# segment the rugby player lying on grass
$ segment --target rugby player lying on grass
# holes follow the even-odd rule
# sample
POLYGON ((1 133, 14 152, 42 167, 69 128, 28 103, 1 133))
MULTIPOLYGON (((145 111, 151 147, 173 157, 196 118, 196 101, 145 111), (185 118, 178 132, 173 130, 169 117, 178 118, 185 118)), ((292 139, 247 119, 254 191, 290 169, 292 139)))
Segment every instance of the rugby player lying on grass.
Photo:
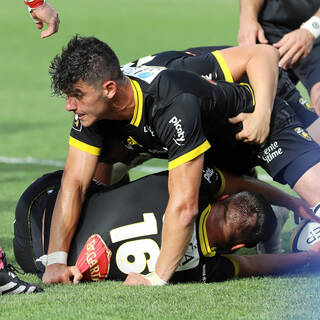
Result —
MULTIPOLYGON (((243 277, 285 273, 303 268, 307 265, 314 266, 320 262, 319 248, 314 246, 310 251, 295 254, 239 256, 229 254, 234 250, 245 246, 250 247, 255 246, 258 241, 266 240, 275 228, 276 220, 270 205, 258 193, 241 192, 220 200, 212 201, 224 192, 232 193, 244 189, 260 191, 270 202, 298 211, 304 210, 304 204, 302 200, 290 196, 261 181, 248 177, 234 177, 213 168, 204 168, 199 198, 199 214, 194 225, 194 232, 186 252, 170 282, 186 282, 195 281, 212 282, 221 281, 237 276, 243 277)), ((90 185, 68 256, 70 275, 74 275, 74 282, 81 280, 82 276, 78 268, 74 266, 88 238, 94 234, 99 234, 112 253, 109 272, 105 274, 109 280, 124 280, 130 272, 148 274, 152 276, 160 250, 163 217, 168 199, 168 172, 157 173, 121 186, 104 187, 94 182, 90 185)), ((53 209, 60 186, 62 170, 42 176, 28 187, 19 200, 16 210, 14 248, 16 259, 25 272, 36 273, 40 278, 44 273, 49 240, 50 227, 53 209)), ((99 264, 92 266, 90 279, 95 280, 100 278, 99 264)), ((85 250, 91 250, 87 261, 92 262, 95 253, 92 242, 85 250)), ((158 286, 166 283, 159 281, 158 286)), ((129 280, 134 281, 134 275, 129 280)), ((146 284, 150 281, 145 278, 146 284)))

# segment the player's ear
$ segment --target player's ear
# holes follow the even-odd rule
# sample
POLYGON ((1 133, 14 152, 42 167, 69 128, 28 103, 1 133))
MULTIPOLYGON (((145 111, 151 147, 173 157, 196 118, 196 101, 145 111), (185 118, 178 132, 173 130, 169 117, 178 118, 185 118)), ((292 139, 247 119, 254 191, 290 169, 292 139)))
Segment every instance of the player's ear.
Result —
POLYGON ((243 244, 238 244, 232 247, 231 249, 232 251, 237 250, 241 248, 245 247, 245 244, 241 243, 243 244))
POLYGON ((103 93, 106 98, 111 99, 116 95, 117 91, 117 83, 114 81, 110 80, 106 80, 102 85, 103 93))
POLYGON ((219 197, 217 201, 223 201, 230 197, 230 195, 226 194, 224 195, 223 195, 220 197, 219 197))

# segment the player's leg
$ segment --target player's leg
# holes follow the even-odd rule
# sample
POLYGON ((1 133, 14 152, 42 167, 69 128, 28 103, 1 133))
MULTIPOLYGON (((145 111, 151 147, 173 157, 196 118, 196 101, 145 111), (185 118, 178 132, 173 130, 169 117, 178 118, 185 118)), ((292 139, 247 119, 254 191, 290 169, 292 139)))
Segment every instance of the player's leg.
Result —
POLYGON ((310 206, 315 207, 320 203, 320 160, 319 158, 319 162, 306 171, 296 183, 293 188, 294 190, 310 204, 310 206))
MULTIPOLYGON (((319 117, 320 115, 320 81, 319 81, 313 85, 310 92, 310 96, 311 102, 319 117)), ((320 57, 319 60, 320 62, 320 57)), ((320 78, 320 75, 319 76, 320 78)))

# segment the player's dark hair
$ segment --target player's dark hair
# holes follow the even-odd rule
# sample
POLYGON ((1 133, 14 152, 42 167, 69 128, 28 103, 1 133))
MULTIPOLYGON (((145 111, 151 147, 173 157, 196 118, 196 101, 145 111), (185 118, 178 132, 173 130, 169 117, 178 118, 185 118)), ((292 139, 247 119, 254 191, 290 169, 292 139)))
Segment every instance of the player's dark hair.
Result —
POLYGON ((49 73, 51 77, 51 85, 54 95, 61 95, 70 91, 71 91, 73 84, 81 80, 92 86, 98 86, 108 79, 115 81, 120 81, 123 79, 123 75, 120 69, 120 63, 114 51, 105 43, 94 37, 80 37, 79 35, 75 35, 69 42, 66 47, 62 48, 62 51, 60 55, 56 55, 52 61, 49 68, 49 73))
POLYGON ((227 200, 227 205, 228 207, 232 206, 236 210, 231 210, 227 220, 237 226, 237 230, 235 234, 236 239, 232 239, 236 242, 243 243, 248 247, 254 247, 259 242, 268 240, 272 233, 273 233, 277 223, 275 215, 270 205, 260 193, 244 191, 233 195, 227 200))

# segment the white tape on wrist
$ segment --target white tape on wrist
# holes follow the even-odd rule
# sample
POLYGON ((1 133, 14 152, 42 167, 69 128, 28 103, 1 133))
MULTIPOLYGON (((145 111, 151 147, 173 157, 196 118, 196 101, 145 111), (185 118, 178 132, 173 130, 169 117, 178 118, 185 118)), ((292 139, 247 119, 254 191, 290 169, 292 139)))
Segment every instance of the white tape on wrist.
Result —
POLYGON ((146 275, 143 275, 144 278, 150 281, 151 285, 154 286, 162 286, 167 284, 167 282, 163 280, 159 277, 155 271, 153 272, 152 272, 146 275))
POLYGON ((34 23, 40 23, 41 21, 40 22, 37 18, 36 20, 32 15, 32 12, 37 9, 43 7, 45 5, 46 1, 45 0, 42 2, 44 3, 39 6, 35 8, 28 7, 28 9, 30 16, 34 23))
POLYGON ((312 16, 311 18, 302 24, 300 28, 303 28, 307 30, 312 33, 316 40, 320 35, 320 18, 316 16, 312 16))
POLYGON ((57 252, 50 253, 48 256, 47 262, 47 266, 57 263, 62 264, 67 264, 67 261, 68 253, 63 251, 55 251, 57 252))

